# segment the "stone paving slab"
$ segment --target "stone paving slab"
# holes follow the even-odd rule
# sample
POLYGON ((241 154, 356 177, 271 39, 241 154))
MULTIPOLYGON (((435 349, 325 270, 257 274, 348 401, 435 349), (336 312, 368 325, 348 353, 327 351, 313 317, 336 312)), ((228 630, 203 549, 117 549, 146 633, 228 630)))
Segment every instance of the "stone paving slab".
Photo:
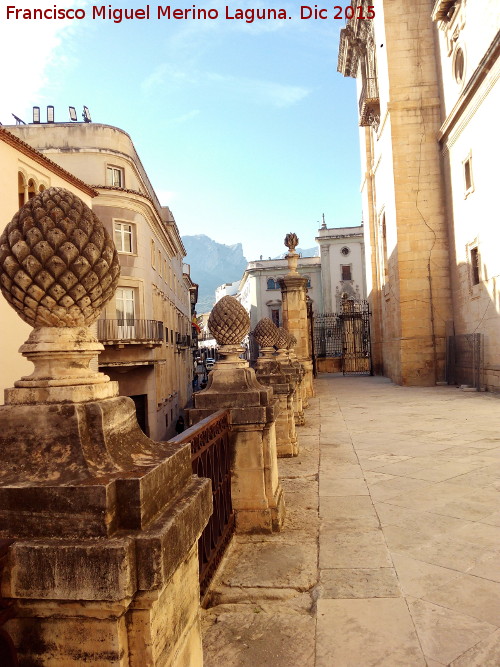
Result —
POLYGON ((280 535, 238 538, 213 593, 212 606, 203 613, 205 665, 296 667, 413 667, 491 667, 500 665, 500 513, 499 509, 500 398, 443 387, 398 387, 383 378, 320 375, 315 383, 316 397, 311 400, 312 412, 306 411, 307 425, 298 429, 300 457, 279 460, 287 508, 284 530, 280 535))

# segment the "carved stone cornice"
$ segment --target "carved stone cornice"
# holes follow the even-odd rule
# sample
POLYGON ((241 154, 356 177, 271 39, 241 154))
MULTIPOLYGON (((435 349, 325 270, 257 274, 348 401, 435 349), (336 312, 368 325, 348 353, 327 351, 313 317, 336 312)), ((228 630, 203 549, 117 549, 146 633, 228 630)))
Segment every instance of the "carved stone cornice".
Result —
POLYGON ((366 16, 368 12, 369 0, 358 1, 350 3, 354 10, 355 17, 347 20, 346 27, 341 30, 340 37, 338 61, 337 71, 341 73, 345 76, 356 78, 358 69, 359 59, 369 48, 373 48, 373 28, 371 19, 360 19, 356 18, 357 12, 362 11, 362 15, 366 16))

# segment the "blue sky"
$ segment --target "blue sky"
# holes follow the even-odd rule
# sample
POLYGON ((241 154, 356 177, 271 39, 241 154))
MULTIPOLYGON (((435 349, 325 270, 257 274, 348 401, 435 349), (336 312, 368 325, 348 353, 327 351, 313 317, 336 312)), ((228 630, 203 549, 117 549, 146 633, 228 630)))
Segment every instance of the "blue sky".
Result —
MULTIPOLYGON (((156 4, 150 4, 152 17, 149 21, 132 20, 116 24, 108 20, 92 19, 90 2, 74 0, 25 0, 17 7, 82 7, 87 13, 85 20, 6 20, 5 2, 0 11, 0 54, 4 65, 0 119, 4 125, 12 122, 11 112, 30 122, 32 105, 55 105, 56 121, 67 121, 69 105, 89 107, 93 121, 118 126, 130 134, 161 202, 171 207, 182 235, 204 233, 219 242, 230 244, 241 242, 248 261, 284 252, 283 239, 289 230, 298 233, 301 247, 312 247, 322 212, 329 226, 346 226, 360 224, 361 206, 359 192, 360 176, 355 81, 336 73, 339 32, 344 20, 299 20, 299 2, 229 1, 230 14, 237 8, 284 7, 293 19, 246 22, 224 19, 225 3, 201 1, 196 8, 218 8, 221 17, 216 20, 156 20, 156 4)), ((111 2, 113 8, 143 8, 147 3, 111 2)), ((174 7, 192 7, 192 3, 179 2, 174 7)))

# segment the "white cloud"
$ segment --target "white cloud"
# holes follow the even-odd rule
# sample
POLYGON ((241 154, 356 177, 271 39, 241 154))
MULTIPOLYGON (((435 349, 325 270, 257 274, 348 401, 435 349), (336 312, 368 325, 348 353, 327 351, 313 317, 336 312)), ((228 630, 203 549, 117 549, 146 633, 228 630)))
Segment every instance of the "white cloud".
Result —
MULTIPOLYGON (((198 88, 208 86, 213 90, 217 88, 222 92, 228 93, 236 98, 242 98, 251 103, 279 108, 289 107, 299 102, 310 94, 311 90, 304 87, 263 80, 216 73, 193 70, 189 72, 164 63, 158 66, 142 83, 143 91, 152 92, 155 87, 166 85, 172 87, 177 83, 190 84, 198 88)), ((187 117, 183 116, 179 117, 181 122, 188 120, 200 112, 190 111, 187 117)))
POLYGON ((212 73, 208 73, 206 76, 209 81, 219 85, 227 90, 231 90, 236 97, 244 96, 258 104, 274 106, 279 108, 291 106, 305 98, 311 91, 301 86, 296 86, 278 83, 243 77, 237 77, 229 75, 221 75, 212 73))
MULTIPOLYGON (((29 20, 6 18, 6 6, 3 6, 0 24, 0 57, 2 64, 2 94, 0 98, 0 122, 7 124, 13 123, 12 112, 27 122, 31 121, 31 108, 40 93, 49 83, 48 70, 50 66, 55 64, 56 57, 58 69, 68 65, 68 58, 58 53, 63 42, 81 21, 62 19, 33 19, 29 20)), ((23 0, 22 9, 51 9, 55 6, 53 0, 23 0)), ((59 0, 56 8, 85 7, 87 0, 59 0)))

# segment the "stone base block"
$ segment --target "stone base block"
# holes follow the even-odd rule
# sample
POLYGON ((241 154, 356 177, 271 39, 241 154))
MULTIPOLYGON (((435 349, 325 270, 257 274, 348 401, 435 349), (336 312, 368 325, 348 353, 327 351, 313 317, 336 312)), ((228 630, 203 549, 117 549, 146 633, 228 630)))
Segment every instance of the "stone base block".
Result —
POLYGON ((165 588, 159 592, 138 594, 133 601, 127 614, 127 623, 130 663, 130 667, 143 667, 147 665, 166 667, 199 667, 203 664, 199 618, 198 554, 196 544, 186 559, 176 571, 165 588))
POLYGON ((187 557, 161 591, 139 593, 132 599, 125 599, 115 604, 108 602, 94 603, 76 602, 55 604, 49 601, 24 600, 19 604, 17 617, 9 621, 6 627, 18 648, 20 664, 47 665, 54 667, 74 667, 86 664, 98 667, 199 667, 203 664, 199 618, 199 599, 197 546, 193 545, 187 557))
POLYGON ((261 534, 277 532, 281 530, 284 522, 286 510, 282 488, 279 486, 279 491, 275 500, 275 504, 265 509, 235 509, 236 531, 239 533, 261 534))

